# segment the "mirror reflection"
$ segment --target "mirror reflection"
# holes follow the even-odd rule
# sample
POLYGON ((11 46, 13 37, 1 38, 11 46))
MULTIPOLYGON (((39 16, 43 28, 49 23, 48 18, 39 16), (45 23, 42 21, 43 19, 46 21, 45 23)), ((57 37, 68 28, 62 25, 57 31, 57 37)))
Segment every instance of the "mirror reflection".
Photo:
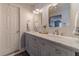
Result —
POLYGON ((68 26, 66 25, 70 22, 68 20, 70 19, 69 15, 70 16, 69 12, 70 14, 70 4, 66 3, 65 4, 63 3, 58 3, 60 4, 56 4, 55 6, 51 5, 49 8, 49 14, 48 12, 49 16, 49 27, 53 27, 60 28, 66 26, 68 26))

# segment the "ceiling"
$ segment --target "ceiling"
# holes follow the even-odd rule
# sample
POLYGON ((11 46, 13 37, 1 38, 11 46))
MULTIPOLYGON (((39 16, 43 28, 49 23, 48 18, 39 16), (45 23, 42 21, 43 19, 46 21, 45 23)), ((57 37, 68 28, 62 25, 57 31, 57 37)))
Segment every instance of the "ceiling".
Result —
POLYGON ((16 5, 19 6, 27 7, 28 6, 34 8, 41 8, 51 3, 11 3, 16 5))

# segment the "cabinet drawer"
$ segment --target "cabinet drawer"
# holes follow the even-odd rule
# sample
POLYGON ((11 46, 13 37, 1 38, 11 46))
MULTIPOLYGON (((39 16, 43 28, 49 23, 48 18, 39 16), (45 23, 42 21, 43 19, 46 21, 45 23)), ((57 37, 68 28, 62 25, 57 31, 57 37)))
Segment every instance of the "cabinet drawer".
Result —
POLYGON ((75 54, 76 53, 72 51, 64 48, 63 47, 55 46, 55 50, 56 56, 74 56, 75 54))

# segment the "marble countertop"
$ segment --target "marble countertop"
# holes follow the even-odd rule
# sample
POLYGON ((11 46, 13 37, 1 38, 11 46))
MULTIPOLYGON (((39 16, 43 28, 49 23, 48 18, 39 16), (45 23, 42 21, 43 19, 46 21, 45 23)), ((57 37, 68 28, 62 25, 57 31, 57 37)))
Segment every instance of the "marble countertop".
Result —
POLYGON ((43 34, 36 32, 26 32, 26 33, 37 36, 38 37, 45 38, 43 39, 49 40, 53 42, 55 42, 59 44, 63 45, 67 47, 69 47, 75 51, 75 52, 79 52, 79 38, 76 38, 63 36, 51 34, 43 34))

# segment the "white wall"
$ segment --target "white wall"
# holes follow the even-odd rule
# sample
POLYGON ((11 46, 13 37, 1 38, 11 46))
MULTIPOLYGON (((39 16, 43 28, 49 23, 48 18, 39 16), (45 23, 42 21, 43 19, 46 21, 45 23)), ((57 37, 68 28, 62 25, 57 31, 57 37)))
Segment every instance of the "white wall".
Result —
POLYGON ((29 27, 31 32, 33 29, 32 22, 33 24, 33 15, 31 9, 21 7, 20 10, 20 35, 21 37, 22 33, 27 31, 27 25, 29 19, 29 27))
POLYGON ((28 25, 29 31, 33 31, 33 15, 31 7, 27 6, 28 7, 20 7, 20 49, 24 48, 24 43, 22 35, 25 34, 23 33, 28 31, 27 28, 27 23, 28 25))

